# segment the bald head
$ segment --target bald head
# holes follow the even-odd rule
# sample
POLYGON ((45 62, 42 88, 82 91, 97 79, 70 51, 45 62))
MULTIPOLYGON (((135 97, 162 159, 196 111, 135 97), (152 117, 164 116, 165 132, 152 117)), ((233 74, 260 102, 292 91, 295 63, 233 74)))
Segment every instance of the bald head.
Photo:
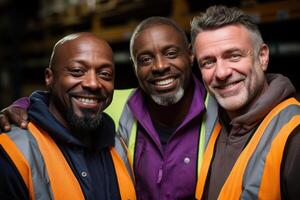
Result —
POLYGON ((51 69, 55 69, 59 57, 64 57, 65 54, 67 56, 68 52, 75 47, 76 48, 83 45, 92 45, 90 44, 96 45, 100 45, 98 46, 102 48, 109 54, 111 54, 111 59, 113 62, 113 53, 111 48, 107 41, 103 39, 92 33, 86 32, 82 32, 80 33, 76 33, 68 35, 59 40, 54 46, 51 56, 49 66, 51 69))
POLYGON ((110 103, 112 98, 114 86, 114 70, 113 53, 111 48, 108 43, 104 40, 91 33, 75 33, 67 36, 58 41, 54 46, 49 66, 45 71, 45 82, 50 91, 49 110, 64 126, 76 130, 94 130, 100 125, 102 112, 110 103))

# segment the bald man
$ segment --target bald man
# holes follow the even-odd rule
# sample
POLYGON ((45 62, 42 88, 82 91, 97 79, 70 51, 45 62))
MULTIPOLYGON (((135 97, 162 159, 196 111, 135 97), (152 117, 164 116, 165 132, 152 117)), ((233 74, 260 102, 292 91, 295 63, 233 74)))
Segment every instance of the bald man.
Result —
POLYGON ((110 199, 135 199, 135 193, 131 177, 130 168, 126 168, 127 161, 120 158, 126 158, 125 151, 115 134, 115 128, 112 119, 102 111, 111 103, 114 86, 114 73, 115 73, 112 49, 107 42, 90 33, 78 33, 66 36, 57 42, 54 46, 49 65, 45 71, 45 82, 48 89, 48 93, 33 93, 30 98, 29 121, 28 131, 13 126, 11 131, 0 135, 0 199, 110 199))

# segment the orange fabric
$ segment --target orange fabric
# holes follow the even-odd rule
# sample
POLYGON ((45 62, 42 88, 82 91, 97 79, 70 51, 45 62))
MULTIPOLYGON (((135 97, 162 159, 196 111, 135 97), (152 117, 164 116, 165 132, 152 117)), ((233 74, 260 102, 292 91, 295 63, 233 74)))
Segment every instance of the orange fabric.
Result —
POLYGON ((293 129, 300 124, 300 117, 299 115, 292 118, 289 124, 287 124, 281 128, 280 132, 278 133, 278 137, 276 137, 272 143, 270 152, 268 154, 266 158, 266 161, 264 173, 263 173, 261 185, 259 193, 259 199, 280 199, 281 195, 280 190, 277 188, 280 188, 280 171, 281 163, 285 145, 288 138, 293 129))
POLYGON ((295 100, 297 104, 297 102, 295 99, 291 98, 281 103, 272 110, 266 117, 256 131, 248 144, 242 152, 235 164, 220 193, 218 199, 225 199, 223 200, 232 199, 239 199, 242 191, 242 182, 244 173, 248 162, 261 138, 263 134, 265 129, 272 119, 275 116, 283 109, 287 106, 291 104, 295 104, 295 100))
POLYGON ((114 164, 117 177, 118 181, 121 198, 123 200, 135 200, 136 198, 134 186, 126 168, 126 167, 123 162, 114 148, 110 148, 112 149, 110 150, 114 164))
POLYGON ((28 163, 26 159, 20 151, 19 151, 17 146, 16 145, 6 134, 2 133, 0 136, 0 144, 5 150, 5 151, 13 162, 21 175, 26 186, 28 188, 29 194, 30 199, 34 199, 34 195, 32 181, 31 171, 28 163))
POLYGON ((199 177, 196 188, 196 199, 201 199, 202 197, 205 184, 208 172, 213 154, 216 140, 220 132, 221 128, 221 126, 219 122, 218 121, 216 126, 217 127, 215 127, 208 144, 203 157, 202 166, 200 172, 199 177))
MULTIPOLYGON (((79 200, 84 199, 84 196, 80 186, 70 167, 64 157, 57 145, 47 133, 43 131, 41 132, 36 126, 29 122, 28 128, 31 133, 35 137, 44 160, 46 166, 50 181, 51 188, 55 199, 66 199, 79 200)), ((31 173, 28 161, 26 159, 15 144, 6 134, 0 134, 0 145, 2 145, 16 166, 22 177, 30 193, 30 199, 34 199, 34 196, 31 173)), ((128 173, 125 165, 114 148, 112 148, 111 153, 114 164, 119 185, 120 194, 122 199, 127 200, 135 200, 136 198, 134 186, 129 174, 128 173)))
POLYGON ((245 169, 249 160, 253 153, 262 136, 265 129, 268 124, 269 120, 271 120, 271 119, 268 115, 267 119, 268 123, 262 123, 257 130, 253 136, 249 143, 242 152, 238 158, 221 191, 218 199, 239 199, 242 189, 242 181, 245 169))
POLYGON ((41 152, 43 156, 48 173, 53 194, 55 199, 70 199, 75 200, 84 199, 84 196, 80 186, 70 167, 65 159, 63 155, 55 143, 48 134, 44 132, 40 132, 32 123, 29 123, 28 128, 32 134, 33 134, 37 141, 41 152))

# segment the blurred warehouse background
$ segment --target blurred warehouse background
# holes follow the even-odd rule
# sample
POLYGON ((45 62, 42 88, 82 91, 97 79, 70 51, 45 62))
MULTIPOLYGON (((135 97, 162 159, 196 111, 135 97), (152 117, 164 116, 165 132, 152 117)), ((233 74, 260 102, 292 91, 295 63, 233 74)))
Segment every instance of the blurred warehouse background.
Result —
POLYGON ((60 38, 69 33, 83 31, 91 31, 108 40, 112 46, 115 53, 116 69, 116 88, 124 88, 133 87, 137 84, 129 58, 129 39, 134 28, 142 19, 151 16, 164 16, 172 18, 178 22, 189 36, 189 24, 193 16, 211 5, 220 4, 239 7, 251 14, 259 24, 265 41, 271 48, 271 59, 268 72, 279 72, 289 77, 295 85, 297 90, 300 90, 300 77, 298 72, 300 53, 300 0, 32 0, 28 1, 14 0, 0 0, 0 102, 0 108, 5 107, 17 98, 29 94, 36 89, 44 89, 44 69, 48 64, 53 45, 60 38))

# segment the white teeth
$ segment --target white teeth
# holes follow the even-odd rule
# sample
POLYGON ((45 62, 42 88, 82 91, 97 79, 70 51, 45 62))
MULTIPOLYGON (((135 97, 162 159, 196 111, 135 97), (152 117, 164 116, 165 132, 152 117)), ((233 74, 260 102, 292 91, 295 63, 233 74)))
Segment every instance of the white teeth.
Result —
POLYGON ((156 83, 154 84, 159 85, 162 86, 160 85, 165 85, 169 84, 174 81, 174 78, 170 78, 168 79, 163 80, 159 81, 154 82, 156 83))
POLYGON ((79 97, 81 98, 76 98, 81 102, 86 104, 90 104, 97 103, 97 99, 91 98, 85 98, 79 97))
POLYGON ((225 88, 223 89, 231 87, 235 85, 236 85, 236 83, 232 83, 227 85, 222 86, 222 88, 225 88))

